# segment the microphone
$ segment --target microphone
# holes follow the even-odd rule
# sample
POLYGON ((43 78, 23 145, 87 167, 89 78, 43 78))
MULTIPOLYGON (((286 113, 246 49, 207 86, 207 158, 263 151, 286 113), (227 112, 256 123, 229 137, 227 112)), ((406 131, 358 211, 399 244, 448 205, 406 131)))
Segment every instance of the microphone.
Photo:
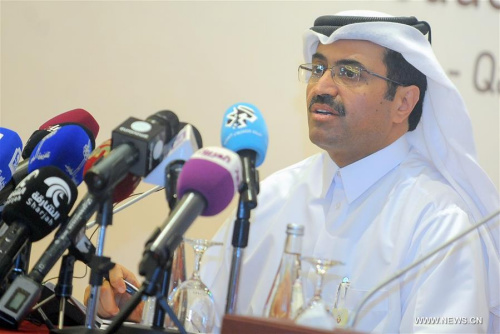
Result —
MULTIPOLYGON (((29 159, 23 161, 18 167, 8 185, 0 191, 0 203, 4 202, 14 189, 29 173, 42 167, 51 166, 57 167, 62 171, 72 178, 72 182, 76 185, 82 182, 83 165, 88 157, 88 153, 92 150, 91 141, 87 133, 81 126, 75 125, 67 125, 47 134, 36 146, 29 159)), ((19 254, 13 274, 18 274, 27 270, 29 258, 30 247, 23 247, 23 255, 19 254)), ((11 280, 15 277, 8 277, 11 280)))
POLYGON ((124 178, 127 173, 131 173, 138 176, 146 176, 161 162, 168 152, 166 143, 171 139, 173 135, 169 134, 171 126, 166 119, 174 119, 177 117, 173 112, 162 111, 151 116, 144 121, 131 117, 112 131, 112 149, 108 156, 86 172, 85 181, 91 193, 98 193, 113 187, 124 178))
MULTIPOLYGON (((22 149, 22 141, 19 135, 15 132, 6 128, 0 127, 0 195, 2 189, 10 182, 11 178, 19 163, 22 149)), ((7 229, 6 225, 0 222, 0 237, 4 234, 7 229)), ((0 218, 3 209, 2 202, 4 201, 0 201, 0 218)))
MULTIPOLYGON (((108 271, 113 265, 108 258, 102 256, 103 254, 105 235, 107 226, 111 224, 112 218, 112 202, 121 201, 130 195, 140 182, 141 178, 128 172, 119 183, 111 189, 112 194, 105 193, 100 199, 101 203, 97 217, 101 226, 99 234, 99 241, 96 248, 91 256, 91 261, 87 263, 91 269, 91 276, 90 281, 91 289, 89 301, 87 308, 85 323, 88 328, 94 328, 98 300, 102 283, 104 277, 108 276, 108 271)), ((87 169, 99 164, 111 151, 111 140, 108 140, 93 152, 85 167, 87 169)), ((85 227, 79 232, 85 237, 85 227)), ((77 244, 81 243, 79 240, 77 244)))
MULTIPOLYGON (((185 163, 192 155, 192 154, 203 146, 201 135, 195 127, 189 124, 181 122, 181 129, 177 135, 169 144, 170 148, 169 153, 162 163, 153 170, 147 178, 155 179, 159 182, 164 179, 165 192, 167 201, 171 212, 174 210, 178 200, 177 187, 179 176, 185 163), (163 174, 160 168, 164 169, 163 174)), ((186 279, 184 247, 181 242, 172 255, 172 260, 164 269, 163 276, 160 286, 160 292, 162 296, 168 296, 173 289, 186 279)), ((164 327, 165 311, 156 305, 152 321, 152 325, 159 328, 164 327)))
POLYGON ((0 192, 0 203, 4 202, 19 182, 23 180, 27 174, 36 169, 47 166, 53 166, 57 167, 68 175, 76 185, 80 184, 83 178, 83 167, 85 162, 93 148, 90 139, 87 134, 80 126, 74 125, 67 125, 45 136, 35 147, 29 159, 22 161, 12 176, 12 178, 0 192))
POLYGON ((51 133, 44 137, 35 148, 30 156, 28 166, 28 172, 50 164, 58 167, 65 172, 71 178, 75 185, 79 185, 83 179, 83 168, 94 147, 90 138, 85 130, 81 126, 75 125, 67 125, 51 133))
MULTIPOLYGON (((143 181, 157 186, 113 209, 113 214, 117 213, 131 205, 155 192, 162 190, 167 181, 165 179, 165 170, 167 165, 176 160, 185 161, 197 150, 202 147, 202 140, 199 131, 193 126, 186 123, 180 122, 179 128, 181 129, 174 138, 171 139, 167 148, 168 153, 164 160, 148 174, 143 181)), ((119 189, 123 183, 126 184, 119 192, 121 195, 120 200, 116 197, 116 191, 114 194, 114 202, 116 203, 124 199, 129 196, 136 187, 132 180, 128 181, 126 180, 133 175, 129 173, 121 183, 117 185, 115 189, 119 189)), ((96 225, 95 219, 87 224, 85 228, 89 229, 96 225)), ((90 163, 88 161, 84 170, 84 176, 91 166, 86 166, 90 163)), ((167 196, 174 196, 173 189, 168 191, 167 196)), ((93 159, 90 156, 89 161, 93 159)), ((175 120, 172 122, 175 124, 175 120)))
POLYGON ((51 119, 46 122, 39 127, 40 130, 47 129, 56 125, 72 124, 76 124, 86 128, 92 133, 94 139, 97 138, 99 131, 99 125, 93 116, 87 111, 83 109, 79 108, 62 113, 58 115, 51 119))
MULTIPOLYGON (((67 224, 59 230, 54 239, 33 267, 28 276, 22 275, 15 279, 5 294, 9 297, 21 298, 15 311, 10 314, 3 323, 16 327, 19 320, 23 319, 36 302, 40 298, 41 282, 62 255, 74 242, 80 231, 84 228, 87 221, 97 209, 102 200, 102 193, 96 195, 95 191, 105 190, 115 186, 123 179, 128 168, 141 158, 146 162, 150 162, 149 157, 161 154, 163 149, 162 138, 165 137, 166 129, 164 120, 158 114, 156 119, 150 122, 135 120, 131 118, 115 130, 118 146, 111 151, 109 155, 87 171, 85 178, 90 191, 91 187, 94 192, 86 195, 77 206, 67 224), (146 153, 138 152, 141 147, 137 144, 146 144, 146 153), (98 181, 94 183, 88 182, 89 178, 98 181), (24 290, 24 295, 18 295, 20 290, 24 290), (114 177, 110 182, 110 175, 114 177), (157 124, 163 122, 163 126, 157 124), (127 140, 127 134, 131 137, 127 140)), ((70 125, 61 128, 57 133, 70 126, 70 125)), ((115 135, 112 140, 115 146, 115 135)), ((2 308, 0 302, 0 313, 2 308)))
MULTIPOLYGON (((97 209, 100 202, 101 198, 92 194, 86 194, 76 207, 68 221, 57 233, 55 238, 41 256, 38 261, 33 267, 29 275, 36 282, 41 283, 44 278, 62 255, 72 244, 77 246, 83 242, 85 245, 84 232, 86 223, 97 209)), ((114 199, 120 200, 129 196, 137 186, 139 182, 128 182, 126 177, 122 182, 126 182, 126 186, 117 185, 115 189, 119 189, 119 192, 114 192, 114 199)), ((89 161, 99 164, 106 159, 104 157, 102 160, 94 159, 89 161)), ((94 166, 87 165, 90 171, 94 166)), ((105 142, 102 146, 106 146, 105 142)))
POLYGON ((185 163, 185 160, 179 160, 181 159, 172 161, 168 164, 165 170, 165 193, 168 205, 171 211, 174 210, 175 206, 178 201, 177 186, 178 179, 183 167, 185 163))
POLYGON ((0 126, 0 189, 1 191, 10 180, 20 160, 21 155, 21 151, 23 147, 21 138, 16 132, 6 128, 0 126))
MULTIPOLYGON (((113 193, 113 203, 118 203, 129 197, 132 193, 137 187, 141 181, 141 177, 128 173, 122 181, 115 186, 113 193)), ((110 153, 111 149, 111 144, 112 140, 108 139, 100 144, 91 154, 84 166, 83 173, 85 175, 89 169, 95 165, 102 159, 106 157, 110 153)))
POLYGON ((266 124, 261 113, 258 108, 248 103, 237 103, 228 108, 224 116, 221 134, 221 142, 222 146, 238 153, 242 159, 243 169, 243 183, 245 187, 244 191, 241 195, 244 201, 248 201, 251 209, 257 206, 258 183, 258 175, 254 169, 263 163, 266 155, 268 143, 268 133, 266 124))
POLYGON ((381 289, 389 284, 409 271, 417 266, 437 253, 476 229, 490 221, 495 217, 500 215, 500 210, 491 214, 479 222, 466 229, 442 245, 429 252, 407 266, 396 272, 396 273, 385 280, 369 292, 361 301, 353 312, 349 319, 346 327, 352 329, 353 329, 356 323, 360 310, 373 295, 381 289))
MULTIPOLYGON (((158 280, 163 278, 162 286, 165 281, 165 268, 170 266, 173 253, 182 241, 182 236, 197 216, 202 215, 208 216, 217 214, 225 208, 230 202, 241 181, 241 161, 236 153, 222 148, 211 148, 198 149, 184 165, 179 177, 177 188, 181 199, 170 214, 161 229, 157 227, 147 242, 139 268, 139 273, 147 278, 138 293, 134 295, 116 317, 107 329, 108 333, 114 333, 140 302, 143 295, 152 296, 157 292, 158 280)), ((183 334, 183 327, 165 303, 164 297, 158 299, 163 310, 168 312, 170 317, 178 327, 183 334)), ((161 321, 158 327, 163 327, 161 321)))
MULTIPOLYGON (((184 150, 180 147, 181 143, 177 144, 178 138, 173 144, 173 148, 178 149, 174 152, 182 153, 178 157, 173 154, 168 156, 166 160, 170 157, 171 160, 165 169, 165 192, 167 201, 171 210, 173 210, 178 201, 177 186, 180 173, 185 163, 194 152, 202 147, 202 140, 201 135, 195 127, 189 124, 185 124, 186 130, 186 134, 192 134, 196 142, 196 147, 190 146, 188 144, 188 149, 184 150), (172 159, 176 158, 176 160, 172 159)), ((180 141, 184 142, 188 141, 187 135, 180 137, 180 141)), ((189 143, 192 144, 192 137, 189 143)))
MULTIPOLYGON (((5 298, 17 298, 17 307, 13 310, 8 308, 9 299, 4 300, 4 305, 0 302, 0 325, 7 326, 14 328, 18 326, 19 321, 23 319, 40 298, 41 284, 44 278, 67 249, 73 245, 79 249, 82 247, 90 249, 84 253, 93 252, 92 247, 81 235, 82 230, 85 228, 85 224, 97 209, 103 198, 94 194, 86 194, 77 206, 67 223, 59 229, 54 239, 43 253, 31 270, 28 276, 22 275, 15 278, 11 285, 4 294, 5 298), (7 314, 2 318, 2 313, 7 314)), ((99 162, 93 160, 99 165, 107 159, 103 159, 99 162)), ((118 193, 117 197, 124 196, 118 193)), ((93 166, 89 169, 91 170, 96 166, 93 166)))
POLYGON ((193 125, 185 123, 181 123, 181 129, 178 133, 168 144, 168 154, 162 162, 144 178, 144 182, 162 187, 166 185, 167 183, 165 172, 169 164, 176 160, 187 161, 193 154, 193 153, 202 147, 202 139, 200 133, 193 125))
POLYGON ((18 185, 8 198, 5 204, 2 218, 9 228, 0 240, 0 281, 3 281, 14 264, 14 260, 26 243, 38 241, 50 233, 59 225, 66 220, 69 212, 77 198, 77 188, 65 173, 55 167, 47 166, 32 172, 18 185))
POLYGON ((176 114, 169 110, 161 110, 147 118, 147 121, 161 125, 166 127, 167 134, 167 138, 171 138, 175 136, 179 131, 181 129, 181 125, 178 118, 176 114))
POLYGON ((264 160, 266 154, 268 143, 268 136, 267 127, 260 111, 253 105, 246 103, 237 103, 230 107, 226 112, 223 119, 223 124, 221 132, 221 141, 223 146, 232 150, 238 153, 242 159, 243 173, 243 181, 240 190, 240 196, 237 214, 234 227, 232 240, 233 252, 226 301, 226 313, 230 314, 234 313, 236 304, 239 276, 244 249, 248 243, 250 224, 250 210, 254 209, 257 205, 257 195, 259 192, 259 177, 256 168, 261 165, 264 160))
POLYGON ((192 223, 199 215, 206 216, 212 216, 218 214, 228 206, 241 183, 242 173, 241 161, 235 153, 226 149, 217 147, 207 147, 196 151, 191 158, 185 163, 179 176, 177 187, 178 194, 181 198, 163 225, 162 230, 157 229, 149 240, 155 240, 147 247, 140 265, 139 273, 147 277, 148 273, 158 265, 164 266, 182 240, 182 236, 192 223))
POLYGON ((44 278, 63 254, 71 245, 86 222, 97 209, 101 199, 93 195, 86 194, 78 204, 73 213, 65 225, 59 229, 54 239, 40 257, 28 275, 20 275, 15 278, 0 300, 0 326, 6 328, 17 328, 19 324, 26 316, 40 298, 43 286, 41 284, 44 278))
MULTIPOLYGON (((25 317, 40 298, 42 287, 41 283, 48 273, 67 249, 71 247, 81 252, 84 260, 89 258, 95 251, 95 248, 81 231, 85 229, 85 224, 95 212, 100 204, 101 198, 90 194, 86 194, 77 206, 66 224, 59 229, 54 239, 40 257, 28 275, 20 275, 16 277, 3 296, 0 300, 0 326, 7 328, 17 328, 18 324, 25 317)), ((117 197, 124 196, 118 193, 117 197)))
POLYGON ((62 126, 72 124, 81 126, 87 133, 91 139, 93 148, 95 145, 95 140, 99 132, 99 125, 92 115, 84 109, 74 109, 58 115, 47 121, 40 126, 38 130, 35 130, 28 140, 22 153, 23 159, 27 159, 31 154, 38 143, 48 134, 57 130, 62 126))

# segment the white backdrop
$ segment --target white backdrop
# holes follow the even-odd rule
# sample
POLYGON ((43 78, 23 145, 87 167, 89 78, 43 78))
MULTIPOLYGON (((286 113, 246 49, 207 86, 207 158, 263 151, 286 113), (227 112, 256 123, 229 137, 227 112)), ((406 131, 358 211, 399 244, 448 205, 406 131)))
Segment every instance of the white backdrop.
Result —
MULTIPOLYGON (((471 114, 480 161, 498 188, 500 183, 499 169, 500 59, 500 0, 382 1, 63 1, 0 1, 1 30, 0 125, 17 131, 25 141, 45 121, 67 110, 83 107, 96 118, 102 128, 95 143, 99 144, 110 137, 113 128, 130 116, 143 119, 159 110, 169 109, 175 112, 182 121, 191 123, 201 132, 205 146, 220 145, 219 135, 223 113, 235 102, 248 102, 257 106, 264 115, 269 131, 270 142, 266 160, 259 169, 262 178, 277 170, 300 160, 318 151, 308 140, 304 88, 296 79, 297 67, 302 61, 302 34, 318 16, 349 9, 370 9, 403 16, 414 16, 431 24, 434 49, 438 58, 463 95, 471 114)), ((159 192, 114 216, 114 224, 108 230, 105 247, 106 255, 136 271, 144 243, 154 227, 161 225, 169 213, 164 192, 159 192)), ((224 220, 230 216, 237 199, 230 207, 217 217, 197 219, 188 232, 187 236, 210 238, 224 220)), ((32 263, 36 260, 51 240, 51 235, 33 245, 32 263)), ((74 296, 81 299, 88 276, 75 280, 74 296)), ((74 274, 81 277, 85 272, 84 266, 78 264, 74 274)), ((80 196, 86 192, 85 184, 79 187, 80 196)), ((141 185, 137 191, 148 190, 150 185, 141 185)), ((58 264, 49 277, 57 276, 58 264)))

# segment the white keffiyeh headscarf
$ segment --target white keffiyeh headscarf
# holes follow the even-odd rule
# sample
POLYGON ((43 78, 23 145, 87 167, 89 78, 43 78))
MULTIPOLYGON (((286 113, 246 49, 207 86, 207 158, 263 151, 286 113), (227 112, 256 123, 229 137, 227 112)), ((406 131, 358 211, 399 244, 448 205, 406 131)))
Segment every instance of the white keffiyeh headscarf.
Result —
MULTIPOLYGON (((342 39, 369 41, 400 53, 411 64, 427 77, 427 90, 425 94, 421 119, 416 129, 406 135, 410 144, 431 161, 469 206, 472 217, 478 222, 500 208, 499 193, 485 172, 478 164, 470 118, 462 97, 437 60, 427 39, 420 31, 409 25, 390 22, 365 22, 350 24, 340 27, 329 36, 310 30, 304 34, 304 56, 307 63, 311 62, 312 56, 316 51, 318 43, 329 44, 342 39)), ((479 231, 487 252, 487 264, 489 284, 489 300, 490 312, 496 316, 496 323, 500 317, 500 255, 499 251, 500 225, 497 219, 481 227, 479 231)), ((348 16, 388 17, 387 14, 369 11, 346 11, 335 15, 348 16)))

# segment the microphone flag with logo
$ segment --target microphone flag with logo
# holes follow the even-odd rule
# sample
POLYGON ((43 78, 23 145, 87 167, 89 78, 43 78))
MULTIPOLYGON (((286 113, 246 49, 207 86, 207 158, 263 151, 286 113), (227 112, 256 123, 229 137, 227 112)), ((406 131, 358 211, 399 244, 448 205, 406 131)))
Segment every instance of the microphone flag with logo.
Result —
POLYGON ((237 155, 226 149, 218 147, 207 147, 199 150, 185 163, 179 176, 177 186, 178 197, 181 198, 186 194, 192 192, 197 192, 205 199, 206 205, 204 209, 201 213, 202 216, 212 216, 218 214, 228 206, 238 189, 242 179, 242 172, 241 161, 237 155))
POLYGON ((68 214, 76 200, 77 194, 77 188, 67 175, 55 167, 47 166, 32 172, 24 179, 18 185, 6 200, 2 218, 9 227, 0 240, 0 273, 2 280, 12 265, 15 257, 26 242, 35 242, 45 237, 68 218, 68 214))
POLYGON ((86 131, 77 125, 67 125, 47 135, 36 145, 29 159, 23 161, 19 164, 10 181, 0 192, 0 203, 4 202, 9 195, 17 185, 21 181, 31 172, 42 167, 49 166, 57 167, 71 177, 74 183, 79 186, 83 179, 83 167, 93 148, 91 141, 86 131))
POLYGON ((254 105, 247 103, 237 103, 228 108, 224 116, 221 134, 221 140, 222 146, 236 152, 244 150, 256 151, 256 157, 255 166, 258 167, 263 163, 266 155, 268 144, 268 132, 266 124, 260 110, 254 105))
POLYGON ((199 215, 206 216, 212 216, 218 214, 228 206, 240 185, 242 177, 241 161, 237 154, 229 150, 218 147, 206 147, 195 152, 191 158, 184 165, 179 176, 177 187, 178 195, 180 199, 160 230, 155 231, 149 240, 154 240, 145 252, 140 271, 141 275, 146 275, 148 265, 154 257, 153 263, 160 263, 164 265, 166 260, 171 256, 181 241, 186 230, 199 215))
POLYGON ((248 244, 250 224, 250 211, 258 206, 257 196, 260 190, 259 179, 259 175, 256 167, 260 166, 263 162, 267 151, 268 141, 268 133, 266 124, 261 113, 258 108, 251 104, 247 103, 238 103, 231 106, 224 115, 221 133, 221 141, 223 146, 238 153, 242 161, 243 176, 238 207, 232 237, 233 254, 230 271, 230 279, 228 283, 228 288, 226 308, 226 313, 231 314, 235 312, 235 309, 240 271, 243 254, 243 250, 248 244))
POLYGON ((49 161, 51 165, 56 166, 69 175, 75 184, 78 185, 83 181, 83 168, 94 147, 87 132, 77 125, 66 125, 44 137, 34 149, 29 159, 28 170, 30 172, 41 167, 46 166, 49 161))

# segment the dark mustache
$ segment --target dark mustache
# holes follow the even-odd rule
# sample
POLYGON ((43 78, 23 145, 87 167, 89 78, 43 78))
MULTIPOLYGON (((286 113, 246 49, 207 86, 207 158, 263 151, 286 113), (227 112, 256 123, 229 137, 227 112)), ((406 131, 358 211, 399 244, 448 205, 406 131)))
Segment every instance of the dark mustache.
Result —
POLYGON ((325 94, 321 94, 323 95, 317 95, 312 98, 309 104, 309 110, 311 110, 313 104, 317 103, 321 104, 325 104, 339 113, 339 116, 344 117, 346 113, 345 110, 345 106, 340 102, 335 101, 335 100, 332 95, 325 94))

